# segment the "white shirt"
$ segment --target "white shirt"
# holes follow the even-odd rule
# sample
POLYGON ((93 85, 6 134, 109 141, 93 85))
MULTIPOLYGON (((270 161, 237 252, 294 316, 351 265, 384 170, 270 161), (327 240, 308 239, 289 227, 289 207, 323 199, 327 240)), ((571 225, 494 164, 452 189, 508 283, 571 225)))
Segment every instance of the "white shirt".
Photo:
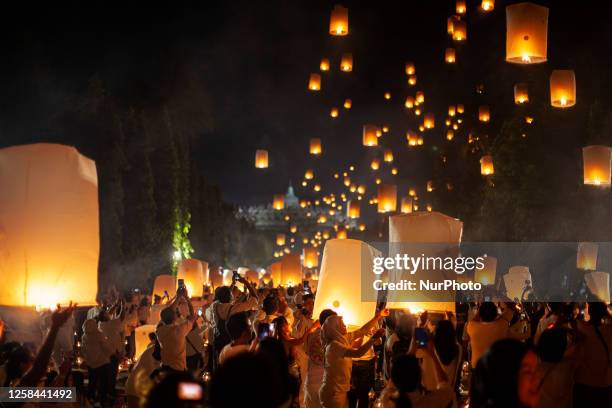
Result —
POLYGON ((477 362, 483 354, 485 354, 489 347, 498 340, 509 337, 509 326, 506 320, 499 318, 491 322, 473 321, 468 322, 465 330, 469 337, 470 341, 472 355, 471 356, 471 364, 474 369, 477 362))
POLYGON ((110 362, 110 355, 114 353, 114 349, 113 346, 106 336, 101 331, 95 331, 88 334, 84 334, 82 340, 82 353, 88 367, 94 369, 102 366, 110 362))
POLYGON ((193 323, 187 320, 180 322, 176 322, 170 325, 161 325, 157 328, 156 332, 161 348, 161 355, 162 365, 168 366, 177 371, 186 371, 186 337, 193 323))
POLYGON ((134 366, 127 379, 125 386, 126 394, 133 396, 142 397, 146 396, 153 384, 153 382, 150 378, 151 373, 160 366, 159 362, 153 357, 154 345, 149 345, 145 351, 142 354, 134 366))
POLYGON ((116 352, 121 353, 125 350, 123 336, 123 326, 124 324, 122 320, 118 318, 103 322, 99 322, 99 327, 103 334, 106 336, 116 352))
POLYGON ((231 343, 223 347, 220 353, 219 358, 219 363, 222 364, 228 359, 241 353, 248 352, 251 346, 247 345, 240 345, 232 346, 231 343))

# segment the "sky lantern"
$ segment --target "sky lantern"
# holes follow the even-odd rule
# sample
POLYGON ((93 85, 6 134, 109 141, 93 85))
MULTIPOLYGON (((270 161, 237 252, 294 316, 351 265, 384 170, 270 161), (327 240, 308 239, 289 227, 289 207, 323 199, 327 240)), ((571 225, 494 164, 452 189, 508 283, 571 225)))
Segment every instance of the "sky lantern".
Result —
POLYGON ((344 100, 343 106, 346 110, 347 108, 347 110, 352 108, 352 100, 348 98, 344 100))
POLYGON ((255 167, 261 169, 268 168, 269 164, 268 155, 268 151, 266 150, 256 150, 255 157, 255 167))
POLYGON ((480 160, 481 171, 481 175, 487 176, 495 174, 494 173, 493 159, 491 155, 484 155, 480 160))
POLYGON ((415 95, 415 101, 419 103, 420 104, 424 103, 425 99, 424 92, 420 91, 417 91, 415 95))
POLYGON ((384 152, 384 161, 387 162, 393 162, 394 159, 393 152, 391 149, 385 149, 384 152))
POLYGON ((406 108, 411 109, 414 107, 414 98, 411 96, 407 96, 404 104, 406 108))
POLYGON ((462 15, 466 13, 466 0, 456 0, 456 7, 455 9, 457 14, 462 15))
POLYGON ((311 91, 320 91, 321 87, 321 78, 320 74, 315 73, 311 73, 309 78, 308 89, 311 91))
POLYGON ((171 299, 176 293, 176 287, 177 283, 176 279, 173 275, 167 274, 157 275, 154 281, 153 290, 153 296, 164 297, 166 292, 171 299))
MULTIPOLYGON (((416 116, 420 116, 421 114, 422 113, 420 108, 416 108, 414 112, 416 116)), ((422 131, 424 130, 424 128, 422 129, 421 130, 422 126, 419 126, 419 130, 422 131)))
POLYGON ((350 239, 340 240, 334 239, 326 242, 324 247, 318 283, 317 294, 314 305, 313 316, 318 316, 323 309, 331 309, 343 317, 345 324, 351 327, 360 327, 372 319, 376 310, 376 292, 371 285, 364 285, 363 291, 361 279, 357 278, 361 273, 367 271, 371 274, 374 258, 381 255, 379 251, 362 241, 350 239), (363 301, 367 298, 372 298, 372 301, 363 301))
POLYGON ((358 201, 350 200, 347 203, 347 217, 353 219, 359 218, 360 216, 360 204, 358 201))
POLYGON ((497 258, 489 256, 485 256, 483 260, 484 265, 482 269, 475 268, 474 281, 478 282, 484 285, 494 285, 496 281, 497 258))
POLYGON ((408 79, 408 83, 411 87, 412 86, 416 85, 417 81, 417 76, 415 75, 410 75, 408 79))
POLYGON ((434 186, 433 181, 429 180, 426 184, 426 191, 429 192, 433 192, 434 188, 434 186))
POLYGON ((454 138, 454 131, 452 129, 448 129, 446 133, 446 138, 448 141, 452 141, 454 138))
POLYGON ((454 117, 456 114, 456 107, 454 105, 450 105, 448 109, 448 114, 450 117, 454 117))
POLYGON ((484 122, 489 122, 490 120, 490 113, 489 106, 485 105, 481 105, 478 109, 478 115, 479 121, 484 122))
POLYGON ((455 63, 456 59, 456 53, 454 48, 446 48, 445 53, 445 61, 448 65, 449 64, 455 63))
POLYGON ((98 285, 99 231, 98 180, 95 162, 79 153, 74 147, 41 143, 0 149, 0 276, 4 277, 0 290, 0 306, 38 306, 49 309, 59 303, 66 306, 71 300, 81 305, 95 305, 98 285))
POLYGON ((280 284, 286 287, 293 286, 301 285, 302 279, 301 262, 299 254, 292 253, 288 253, 283 256, 281 263, 281 275, 280 284))
POLYGON ((321 185, 318 183, 316 183, 313 187, 313 188, 315 192, 319 192, 321 189, 321 185))
POLYGON ((330 111, 330 116, 333 118, 335 118, 339 116, 339 109, 335 107, 332 107, 330 111))
MULTIPOLYGON (((185 286, 190 297, 203 297, 203 286, 207 283, 202 262, 196 259, 191 258, 182 260, 178 267, 177 276, 177 287, 178 285, 178 280, 183 279, 185 286)), ((206 269, 208 269, 208 264, 206 264, 206 269)))
POLYGON ((401 199, 401 203, 400 210, 402 214, 412 213, 413 209, 412 207, 413 205, 413 201, 411 197, 404 197, 401 199))
POLYGON ((453 40, 459 42, 465 41, 467 38, 467 26, 466 22, 462 20, 457 20, 453 25, 453 40))
POLYGON ((397 186, 394 184, 380 184, 378 187, 378 192, 377 196, 378 204, 378 213, 384 213, 395 212, 397 208, 397 186))
POLYGON ((461 17, 457 15, 451 15, 447 20, 447 32, 452 38, 452 36, 454 32, 454 25, 456 21, 460 21, 461 17))
POLYGON ((310 180, 314 178, 314 173, 312 169, 307 169, 305 172, 304 178, 307 180, 310 180))
POLYGON ((282 269, 281 261, 277 261, 268 266, 267 270, 269 273, 274 284, 274 285, 278 285, 281 283, 281 279, 282 269))
POLYGON ((316 248, 312 247, 305 247, 304 246, 302 255, 303 261, 303 266, 306 268, 316 268, 318 265, 318 253, 316 248))
POLYGON ((398 173, 398 169, 395 167, 394 166, 391 170, 391 174, 393 175, 397 175, 398 173))
POLYGON ((320 63, 320 71, 325 72, 330 70, 330 60, 327 58, 322 58, 321 62, 320 63))
POLYGON ((423 126, 427 129, 431 129, 435 127, 435 118, 433 113, 426 113, 424 117, 424 119, 423 126))
POLYGON ((345 36, 349 34, 348 8, 344 7, 340 5, 335 5, 331 12, 330 19, 329 29, 329 33, 333 36, 345 36))
POLYGON ((277 194, 273 196, 273 201, 272 205, 275 211, 276 210, 283 210, 285 205, 284 200, 284 195, 282 194, 277 194))
POLYGON ((511 266, 508 273, 503 276, 504 284, 506 289, 506 293, 507 297, 513 300, 517 299, 521 300, 522 295, 525 288, 528 285, 532 286, 532 281, 530 272, 528 266, 511 266))
POLYGON ((373 159, 371 162, 370 166, 372 170, 378 170, 380 167, 380 161, 377 159, 373 159))
POLYGON ((418 136, 415 132, 411 131, 408 131, 406 135, 409 147, 410 146, 417 146, 418 142, 418 136))
POLYGON ((341 71, 346 72, 351 72, 353 69, 353 57, 351 53, 344 53, 342 56, 340 66, 341 71))
POLYGON ((347 232, 345 228, 338 228, 338 230, 336 232, 336 239, 340 239, 344 240, 348 238, 347 232))
POLYGON ((456 110, 457 108, 457 113, 462 114, 464 113, 464 105, 462 104, 458 104, 456 110))
POLYGON ((297 225, 291 225, 290 228, 290 232, 292 233, 296 233, 297 231, 297 225))
POLYGON ((577 250, 577 268, 583 270, 589 270, 593 271, 597 269, 598 248, 598 244, 590 242, 579 242, 577 250))
POLYGON ((612 150, 610 147, 597 145, 583 147, 583 168, 584 184, 605 187, 610 187, 611 183, 611 154, 612 150))
POLYGON ((382 132, 384 133, 388 133, 389 131, 390 130, 388 125, 383 125, 382 128, 382 132))
POLYGON ((276 245, 280 246, 284 246, 286 242, 286 238, 285 234, 281 233, 278 233, 276 236, 276 245))
POLYGON ((517 105, 528 103, 529 101, 528 85, 525 83, 517 83, 514 87, 514 100, 517 105))
POLYGON ((482 0, 481 4, 481 8, 483 11, 488 12, 492 11, 494 8, 494 0, 482 0))
POLYGON ((576 90, 575 75, 573 70, 553 70, 553 71, 550 77, 550 91, 551 105, 554 107, 563 108, 567 108, 575 105, 576 101, 576 90))
POLYGON ((384 99, 386 100, 390 100, 391 98, 391 93, 387 91, 387 92, 384 93, 384 99))
POLYGON ((374 125, 368 124, 367 124, 363 126, 363 132, 362 141, 364 146, 377 146, 378 144, 378 140, 377 133, 378 127, 374 125))
POLYGON ((410 62, 407 62, 405 65, 405 71, 406 75, 410 76, 415 74, 415 67, 414 63, 410 62))
POLYGON ((313 155, 317 156, 321 154, 322 152, 321 138, 312 138, 310 139, 309 150, 310 154, 313 155))
POLYGON ((584 275, 584 280, 590 291, 599 299, 604 303, 609 304, 611 300, 610 293, 610 273, 605 272, 596 271, 598 272, 590 272, 584 275))
POLYGON ((527 2, 506 6, 506 61, 510 63, 525 64, 541 63, 547 61, 547 38, 548 8, 527 2))

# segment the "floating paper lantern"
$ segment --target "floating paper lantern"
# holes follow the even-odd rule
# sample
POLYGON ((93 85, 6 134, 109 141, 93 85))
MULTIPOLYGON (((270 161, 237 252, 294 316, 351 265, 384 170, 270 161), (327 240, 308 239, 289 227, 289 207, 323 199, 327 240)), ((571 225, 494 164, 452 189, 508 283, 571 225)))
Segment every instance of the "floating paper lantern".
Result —
POLYGON ((286 242, 286 238, 285 234, 280 233, 276 235, 276 244, 279 246, 284 246, 286 242))
POLYGON ((550 91, 551 105, 554 107, 563 108, 567 108, 575 105, 576 101, 576 92, 575 75, 573 70, 554 70, 550 77, 550 91))
POLYGON ((358 201, 349 200, 347 203, 347 217, 353 219, 359 218, 360 216, 360 205, 358 201))
POLYGON ((206 282, 203 265, 201 261, 191 258, 193 259, 186 259, 182 260, 178 267, 177 276, 177 283, 179 279, 183 279, 185 286, 190 297, 203 297, 203 287, 206 282))
POLYGON ((387 162, 393 162, 394 159, 393 152, 391 149, 385 149, 384 152, 384 161, 387 162))
POLYGON ((363 128, 363 132, 362 141, 364 146, 377 146, 378 144, 378 140, 377 133, 378 127, 374 125, 364 125, 363 128))
POLYGON ((282 266, 282 265, 281 261, 277 261, 269 266, 267 269, 271 276, 273 284, 277 286, 281 284, 282 266))
POLYGON ((307 180, 310 180, 314 178, 314 173, 312 169, 307 169, 305 172, 304 178, 307 180))
POLYGON ((454 105, 450 105, 448 109, 448 114, 450 117, 454 117, 456 114, 456 107, 454 105))
POLYGON ((414 106, 414 98, 412 96, 408 96, 405 101, 405 107, 409 109, 412 109, 414 106))
POLYGON ((525 119, 525 123, 530 124, 532 124, 534 122, 534 118, 530 116, 526 116, 525 119))
POLYGON ((611 183, 611 155, 612 149, 606 146, 595 145, 591 146, 583 147, 583 168, 584 184, 597 186, 610 187, 611 183))
POLYGON ((314 73, 313 72, 310 76, 309 80, 308 89, 312 91, 319 91, 321 88, 321 78, 320 74, 314 73))
POLYGON ((346 36, 349 32, 348 12, 348 8, 344 7, 340 5, 335 5, 332 11, 331 10, 329 29, 329 33, 334 36, 346 36))
POLYGON ((297 232, 297 226, 295 225, 291 225, 290 228, 290 232, 294 234, 295 233, 297 232))
POLYGON ((609 304, 611 300, 610 293, 610 274, 605 272, 592 272, 585 274, 584 280, 587 286, 592 293, 601 301, 607 304, 609 304))
POLYGON ((309 151, 311 155, 319 156, 322 152, 321 138, 311 138, 310 140, 309 151))
POLYGON ((415 67, 414 63, 410 62, 407 62, 405 65, 405 71, 406 75, 410 76, 415 74, 415 67))
POLYGON ((320 70, 324 72, 331 70, 330 69, 330 62, 328 58, 323 58, 320 63, 320 70))
POLYGON ((389 100, 391 99, 391 93, 389 92, 385 92, 384 95, 384 99, 389 100))
POLYGON ((445 62, 448 64, 455 63, 456 57, 456 53, 454 48, 446 48, 445 53, 445 62))
POLYGON ((478 111, 478 115, 479 121, 484 122, 489 122, 490 120, 490 111, 488 106, 484 105, 483 106, 479 106, 478 111))
POLYGON ((347 232, 345 228, 338 228, 337 232, 336 233, 336 239, 340 239, 344 240, 347 239, 347 232))
POLYGON ((3 278, 0 288, 0 305, 11 306, 38 306, 48 308, 73 301, 83 306, 96 304, 98 284, 99 232, 98 182, 95 162, 82 155, 73 147, 54 144, 31 144, 0 149, 0 274, 3 278))
POLYGON ((434 186, 433 181, 427 181, 426 186, 426 191, 429 192, 433 192, 434 188, 434 186))
POLYGON ((377 196, 378 204, 378 212, 381 213, 395 212, 397 208, 397 186, 393 184, 380 184, 378 187, 378 192, 377 196))
POLYGON ((351 109, 352 105, 352 100, 347 98, 344 102, 343 107, 348 110, 349 109, 351 109))
POLYGON ((153 296, 158 295, 156 296, 163 297, 167 293, 170 298, 174 297, 176 293, 176 288, 177 282, 174 276, 167 274, 163 274, 157 276, 154 281, 153 290, 153 296))
POLYGON ((517 83, 514 87, 514 100, 516 105, 523 104, 529 102, 529 98, 528 87, 526 83, 517 83))
POLYGON ((474 281, 478 282, 484 285, 494 285, 496 280, 496 276, 497 258, 489 256, 485 256, 483 260, 484 265, 482 269, 475 268, 474 281))
POLYGON ((548 8, 531 3, 526 2, 511 5, 506 7, 506 61, 511 63, 526 64, 541 63, 547 61, 547 36, 548 8))
POLYGON ((446 133, 446 138, 448 141, 452 141, 454 137, 454 131, 452 129, 448 129, 446 133))
POLYGON ((411 197, 403 197, 401 201, 400 211, 404 214, 411 213, 412 213, 413 209, 412 207, 413 205, 413 201, 411 197))
POLYGON ((252 269, 248 269, 248 267, 244 273, 244 278, 249 282, 253 284, 257 284, 259 281, 259 273, 252 269))
POLYGON ((341 71, 346 72, 351 72, 353 68, 353 57, 351 53, 346 53, 342 55, 340 66, 341 71))
POLYGON ((456 13, 462 15, 466 13, 466 1, 464 0, 456 0, 456 13))
POLYGON ((319 192, 321 189, 321 185, 318 183, 314 185, 313 188, 315 192, 319 192))
POLYGON ((532 286, 532 281, 530 272, 528 266, 512 266, 507 274, 503 276, 507 297, 513 300, 518 299, 519 301, 522 299, 522 295, 526 286, 532 286))
POLYGON ((459 42, 463 41, 467 39, 467 25, 465 21, 459 20, 453 24, 453 40, 459 42))
POLYGON ((464 105, 462 104, 458 104, 457 107, 457 113, 462 114, 464 113, 464 105))
POLYGON ((278 194, 273 196, 273 203, 272 205, 274 210, 283 210, 285 205, 284 200, 284 195, 280 194, 278 194))
POLYGON ((151 342, 149 336, 151 333, 155 333, 156 331, 157 324, 147 324, 136 327, 135 332, 135 350, 134 359, 138 360, 143 353, 151 342))
POLYGON ((268 151, 266 150, 256 150, 255 159, 255 167, 258 168, 268 168, 269 163, 268 160, 268 151))
POLYGON ((406 135, 409 147, 410 146, 417 146, 418 142, 418 136, 415 132, 409 131, 408 131, 406 135))
POLYGON ((435 127, 435 118, 433 113, 426 113, 424 117, 424 119, 423 126, 427 129, 431 129, 435 127))
POLYGON ((388 133, 389 131, 389 126, 387 125, 383 125, 382 130, 383 133, 388 133))
POLYGON ((321 263, 317 292, 314 305, 313 316, 318 316, 323 309, 331 309, 343 317, 345 324, 352 327, 360 327, 372 319, 376 310, 376 292, 371 285, 363 285, 358 277, 360 273, 372 275, 373 259, 382 255, 376 249, 361 241, 350 239, 343 240, 331 240, 326 242, 321 263), (373 300, 366 302, 361 299, 371 298, 373 300))
POLYGON ((303 264, 305 268, 316 268, 318 265, 318 253, 316 248, 310 247, 304 247, 303 250, 303 264))
POLYGON ((451 15, 453 16, 448 17, 447 22, 447 31, 451 38, 454 32, 454 23, 460 20, 460 16, 456 15, 451 15))
POLYGON ((285 254, 281 261, 281 284, 286 287, 299 285, 302 281, 301 263, 299 254, 289 253, 285 254))
POLYGON ((480 160, 481 171, 481 175, 489 176, 494 174, 494 170, 493 159, 491 155, 484 155, 480 160))
POLYGON ((492 11, 494 8, 494 0, 482 0, 481 4, 481 8, 483 11, 488 12, 492 11))
POLYGON ((374 170, 378 170, 380 166, 380 163, 378 159, 373 159, 370 165, 371 169, 374 170))
POLYGON ((577 257, 577 268, 583 270, 589 270, 593 271, 597 269, 598 245, 599 244, 587 242, 581 242, 578 244, 577 257))
POLYGON ((339 109, 335 107, 332 107, 330 111, 330 115, 333 119, 334 118, 338 117, 339 113, 339 109))
POLYGON ((417 81, 417 76, 415 75, 410 75, 408 79, 408 83, 411 87, 412 86, 416 85, 417 81))
POLYGON ((415 100, 420 104, 424 103, 425 99, 424 93, 421 91, 417 91, 415 95, 415 100))

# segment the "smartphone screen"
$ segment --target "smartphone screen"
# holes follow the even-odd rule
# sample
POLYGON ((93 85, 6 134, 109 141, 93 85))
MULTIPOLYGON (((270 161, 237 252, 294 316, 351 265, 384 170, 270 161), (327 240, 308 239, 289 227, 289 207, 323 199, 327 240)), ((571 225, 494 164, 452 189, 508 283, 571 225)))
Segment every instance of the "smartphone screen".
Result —
POLYGON ((184 286, 184 279, 178 279, 178 287, 182 289, 184 286))
POLYGON ((200 307, 198 310, 197 314, 199 315, 197 316, 202 316, 203 314, 203 309, 200 307))
POLYGON ((203 391, 201 385, 197 383, 189 382, 180 382, 178 385, 178 395, 179 399, 184 400, 202 400, 203 391))
POLYGON ((270 325, 267 323, 259 323, 258 327, 258 331, 257 335, 259 340, 261 341, 262 340, 270 335, 270 325))
POLYGON ((415 341, 418 347, 425 347, 427 343, 428 339, 427 333, 425 329, 423 328, 415 328, 415 341))

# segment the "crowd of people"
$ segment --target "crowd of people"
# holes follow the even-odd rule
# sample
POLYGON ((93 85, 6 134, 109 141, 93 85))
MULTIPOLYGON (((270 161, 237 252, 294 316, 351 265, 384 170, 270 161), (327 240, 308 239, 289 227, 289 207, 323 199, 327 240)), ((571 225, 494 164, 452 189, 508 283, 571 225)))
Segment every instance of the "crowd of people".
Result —
POLYGON ((328 308, 313 316, 315 295, 305 288, 258 287, 236 274, 233 285, 217 287, 211 299, 191 299, 183 286, 172 296, 150 298, 136 291, 122 295, 113 290, 95 307, 84 310, 73 305, 43 313, 45 336, 40 349, 8 339, 9 328, 0 319, 0 386, 75 386, 83 406, 169 407, 292 407, 321 408, 488 407, 612 407, 612 321, 607 304, 595 302, 582 304, 562 302, 519 304, 509 302, 458 304, 457 313, 426 311, 416 315, 400 310, 389 311, 380 303, 371 319, 361 327, 347 327, 342 316, 328 308), (152 327, 146 348, 137 356, 135 334, 140 326, 152 327))

